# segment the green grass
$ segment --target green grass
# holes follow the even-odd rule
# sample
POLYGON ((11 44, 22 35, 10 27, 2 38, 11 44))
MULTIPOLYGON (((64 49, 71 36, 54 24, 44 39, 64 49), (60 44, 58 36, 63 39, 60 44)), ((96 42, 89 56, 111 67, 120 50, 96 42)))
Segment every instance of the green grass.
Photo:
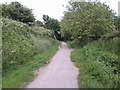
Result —
POLYGON ((55 51, 57 51, 59 43, 57 42, 55 43, 45 51, 44 52, 39 54, 35 56, 33 60, 30 61, 24 65, 14 70, 9 70, 11 71, 7 72, 5 76, 3 76, 3 88, 13 88, 24 87, 27 83, 28 82, 34 79, 35 76, 34 75, 33 71, 36 70, 44 65, 46 65, 55 53, 55 51))
MULTIPOLYGON (((118 66, 120 65, 119 62, 119 55, 114 52, 113 51, 115 50, 110 50, 107 48, 114 46, 115 44, 116 43, 107 42, 112 44, 104 44, 107 45, 108 46, 102 46, 100 45, 104 43, 101 43, 101 41, 94 41, 96 42, 89 43, 82 48, 78 49, 77 49, 73 52, 72 53, 71 57, 73 62, 75 62, 75 64, 79 69, 80 75, 78 77, 79 87, 82 88, 118 88, 120 83, 119 78, 119 71, 120 67, 118 66), (112 45, 113 43, 114 45, 112 45)), ((115 48, 116 50, 116 47, 115 48)))

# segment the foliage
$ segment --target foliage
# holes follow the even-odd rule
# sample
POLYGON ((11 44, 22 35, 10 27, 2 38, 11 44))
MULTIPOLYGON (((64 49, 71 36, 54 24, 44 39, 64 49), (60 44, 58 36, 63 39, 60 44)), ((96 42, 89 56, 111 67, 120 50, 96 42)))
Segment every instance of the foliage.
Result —
POLYGON ((120 57, 119 59, 120 52, 118 53, 117 54, 118 45, 118 41, 117 39, 113 39, 110 41, 101 41, 101 40, 93 42, 88 44, 82 48, 77 50, 72 53, 72 59, 75 63, 79 69, 80 70, 80 74, 78 80, 79 78, 79 86, 82 88, 120 88, 119 86, 120 82, 119 80, 120 70, 119 63, 120 57))
POLYGON ((115 24, 116 28, 116 29, 120 31, 120 16, 115 16, 114 19, 115 24))
POLYGON ((33 60, 33 56, 37 55, 37 54, 42 52, 43 50, 44 52, 44 48, 46 49, 50 46, 52 45, 55 40, 54 35, 50 30, 42 28, 43 27, 29 27, 28 25, 21 22, 14 21, 9 19, 1 18, 3 19, 1 19, 3 23, 2 32, 2 47, 3 45, 2 49, 3 49, 2 53, 3 71, 3 75, 12 68, 12 69, 17 68, 32 60, 33 60), (44 46, 46 47, 43 47, 44 46))
MULTIPOLYGON (((44 65, 46 65, 49 61, 51 57, 55 54, 55 51, 57 51, 59 43, 57 42, 55 42, 51 44, 47 49, 41 46, 38 48, 44 50, 43 52, 39 53, 39 54, 34 56, 33 60, 31 60, 24 65, 16 69, 12 70, 11 70, 8 72, 7 73, 4 77, 3 75, 3 81, 2 85, 3 83, 3 88, 17 88, 21 87, 19 88, 24 88, 28 82, 31 82, 34 78, 36 74, 34 73, 35 71, 36 70, 44 65)), ((46 46, 48 45, 43 45, 46 46)))
POLYGON ((41 21, 37 20, 36 22, 35 20, 35 26, 39 26, 37 27, 41 26, 39 27, 44 27, 44 25, 41 21))
POLYGON ((29 24, 29 25, 35 21, 35 18, 33 14, 31 9, 25 7, 19 3, 17 2, 12 2, 9 4, 2 4, 2 16, 6 18, 9 18, 14 20, 21 21, 21 22, 29 24))
POLYGON ((61 33, 65 40, 66 40, 70 41, 68 42, 71 47, 76 48, 76 49, 72 54, 72 61, 75 62, 76 66, 79 68, 80 74, 78 78, 80 88, 120 88, 119 83, 120 85, 119 77, 120 69, 119 65, 120 67, 119 59, 120 61, 120 52, 119 48, 120 42, 119 21, 119 17, 115 17, 114 14, 110 8, 106 5, 99 2, 70 2, 70 5, 67 7, 68 9, 67 13, 66 11, 63 18, 60 24, 61 28, 61 33))
POLYGON ((107 6, 106 5, 99 2, 91 2, 93 3, 87 2, 71 2, 68 8, 68 10, 65 14, 62 20, 60 26, 61 24, 61 33, 64 38, 68 40, 82 41, 89 40, 96 40, 100 38, 101 36, 102 35, 103 35, 110 32, 115 30, 114 21, 113 16, 114 18, 114 14, 113 14, 111 9, 107 6))
POLYGON ((61 40, 60 28, 60 24, 58 20, 56 19, 51 18, 47 15, 43 15, 44 25, 45 28, 53 30, 55 35, 58 40, 61 40))
POLYGON ((116 37, 120 38, 120 31, 113 31, 115 32, 111 32, 107 34, 102 36, 101 38, 107 40, 108 40, 112 39, 116 37))

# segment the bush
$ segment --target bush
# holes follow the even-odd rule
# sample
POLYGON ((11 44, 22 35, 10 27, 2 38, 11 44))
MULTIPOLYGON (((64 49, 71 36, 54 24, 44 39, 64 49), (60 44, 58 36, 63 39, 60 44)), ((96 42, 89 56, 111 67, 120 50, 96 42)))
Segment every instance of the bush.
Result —
POLYGON ((88 44, 82 48, 72 53, 72 59, 76 64, 80 70, 79 83, 80 81, 79 85, 80 87, 89 88, 119 88, 120 81, 119 80, 120 67, 119 66, 119 56, 116 52, 116 47, 115 47, 111 49, 109 48, 117 45, 117 42, 113 39, 110 41, 106 41, 106 42, 101 40, 93 42, 88 44), (115 43, 110 43, 113 42, 115 43))
POLYGON ((2 32, 3 35, 2 36, 3 43, 2 44, 3 48, 2 46, 3 51, 2 53, 3 57, 2 55, 3 63, 3 74, 10 69, 18 68, 20 66, 30 61, 31 60, 33 60, 33 56, 39 53, 40 53, 45 50, 50 46, 52 45, 55 40, 54 37, 54 35, 50 30, 39 27, 30 27, 26 24, 19 22, 4 18, 1 19, 3 23, 2 32))

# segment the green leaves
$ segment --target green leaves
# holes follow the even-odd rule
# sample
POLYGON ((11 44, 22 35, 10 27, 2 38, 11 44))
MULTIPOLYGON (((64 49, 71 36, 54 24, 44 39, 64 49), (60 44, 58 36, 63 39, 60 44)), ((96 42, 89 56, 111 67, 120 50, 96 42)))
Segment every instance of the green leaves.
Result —
POLYGON ((75 40, 82 41, 92 39, 94 40, 95 38, 95 40, 101 37, 101 35, 103 35, 110 32, 115 30, 114 21, 113 17, 114 15, 110 9, 105 4, 97 3, 81 2, 73 2, 72 4, 71 2, 67 12, 65 14, 62 21, 61 22, 61 33, 64 38, 69 40, 73 39, 71 40, 77 39, 75 40))
POLYGON ((9 18, 14 20, 21 21, 21 22, 29 24, 30 22, 34 22, 35 20, 35 18, 33 14, 31 9, 25 7, 19 3, 17 2, 12 2, 9 4, 2 4, 2 16, 6 18, 9 18))
POLYGON ((120 31, 120 16, 116 16, 114 17, 115 25, 117 30, 120 31))
POLYGON ((53 31, 55 35, 58 40, 61 40, 61 34, 59 33, 60 29, 60 24, 58 20, 56 19, 51 18, 47 15, 43 15, 44 25, 44 27, 48 29, 53 30, 53 31))
MULTIPOLYGON (((72 58, 73 60, 76 64, 80 70, 79 81, 80 82, 79 84, 80 88, 119 88, 119 82, 120 84, 119 77, 120 68, 119 59, 119 54, 115 52, 117 52, 116 47, 118 43, 117 42, 119 41, 115 41, 113 38, 113 40, 107 41, 103 41, 99 40, 91 43, 89 43, 82 48, 79 49, 74 51, 72 54, 72 58), (113 46, 115 47, 112 47, 113 46)), ((118 50, 118 47, 117 48, 118 50)))
POLYGON ((52 45, 52 44, 55 40, 53 32, 49 30, 42 27, 29 27, 28 25, 21 22, 14 21, 10 19, 2 18, 1 21, 3 22, 2 33, 2 46, 3 52, 2 50, 3 73, 4 75, 7 70, 17 68, 22 65, 25 64, 31 60, 33 60, 33 57, 39 53, 42 53, 45 49, 46 51, 48 47, 52 45))

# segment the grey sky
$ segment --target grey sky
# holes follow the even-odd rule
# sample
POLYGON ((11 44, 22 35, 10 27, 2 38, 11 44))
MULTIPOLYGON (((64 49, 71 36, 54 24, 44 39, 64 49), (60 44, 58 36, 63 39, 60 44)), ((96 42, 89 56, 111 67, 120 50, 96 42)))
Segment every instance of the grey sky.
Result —
MULTIPOLYGON (((17 1, 21 3, 23 5, 31 9, 33 9, 33 12, 37 20, 43 21, 42 20, 42 15, 44 14, 48 15, 53 18, 58 19, 60 22, 62 15, 63 17, 63 13, 66 9, 65 6, 67 5, 69 0, 0 0, 0 3, 7 3, 9 4, 11 2, 17 1)), ((106 2, 106 4, 110 6, 110 8, 114 10, 118 15, 118 3, 120 0, 99 0, 102 2, 106 2)))

